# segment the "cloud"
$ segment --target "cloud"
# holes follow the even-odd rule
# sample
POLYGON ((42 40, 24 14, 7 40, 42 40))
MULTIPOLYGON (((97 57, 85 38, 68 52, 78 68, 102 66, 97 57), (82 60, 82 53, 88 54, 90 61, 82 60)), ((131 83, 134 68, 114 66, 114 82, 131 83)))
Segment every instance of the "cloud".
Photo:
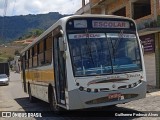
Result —
MULTIPOLYGON (((81 6, 81 0, 31 0, 33 1, 25 0, 8 0, 8 4, 6 16, 20 15, 35 14, 40 14, 52 12, 60 12, 62 14, 72 14, 76 12, 81 6)), ((0 16, 2 16, 4 11, 4 1, 2 0, 0 2, 0 16)))

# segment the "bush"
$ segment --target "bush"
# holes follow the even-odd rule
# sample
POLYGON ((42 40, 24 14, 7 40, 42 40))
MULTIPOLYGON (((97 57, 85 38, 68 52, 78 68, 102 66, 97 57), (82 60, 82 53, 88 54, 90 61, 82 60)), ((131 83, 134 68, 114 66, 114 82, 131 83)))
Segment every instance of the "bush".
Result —
POLYGON ((9 56, 7 61, 9 62, 13 60, 14 60, 14 58, 10 56, 9 56))
POLYGON ((14 55, 15 55, 19 56, 20 54, 21 53, 17 50, 16 49, 14 55))

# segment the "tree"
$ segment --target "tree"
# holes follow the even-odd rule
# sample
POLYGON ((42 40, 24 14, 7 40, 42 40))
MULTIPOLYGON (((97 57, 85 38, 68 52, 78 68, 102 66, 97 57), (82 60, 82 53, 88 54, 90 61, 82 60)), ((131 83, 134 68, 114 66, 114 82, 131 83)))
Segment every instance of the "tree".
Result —
POLYGON ((21 53, 17 50, 15 50, 14 55, 19 56, 20 54, 21 53))
POLYGON ((40 36, 43 32, 45 30, 37 29, 31 29, 30 31, 23 35, 24 36, 19 37, 19 40, 31 38, 29 37, 36 37, 40 36))
POLYGON ((9 56, 7 61, 9 62, 13 60, 14 60, 14 58, 10 56, 9 56))
POLYGON ((44 31, 39 29, 36 29, 32 30, 32 35, 36 37, 42 34, 43 32, 44 31))

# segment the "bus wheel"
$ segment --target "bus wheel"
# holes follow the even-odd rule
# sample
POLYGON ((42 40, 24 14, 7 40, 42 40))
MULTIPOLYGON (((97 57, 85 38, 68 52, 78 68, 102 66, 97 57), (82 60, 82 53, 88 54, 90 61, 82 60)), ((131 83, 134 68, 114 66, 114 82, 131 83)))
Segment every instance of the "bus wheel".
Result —
POLYGON ((29 99, 30 103, 34 103, 36 98, 32 96, 30 84, 28 85, 28 89, 29 99))
POLYGON ((48 96, 49 100, 50 110, 57 114, 59 114, 60 110, 60 107, 56 105, 56 101, 54 95, 53 88, 51 87, 49 87, 49 92, 48 96))

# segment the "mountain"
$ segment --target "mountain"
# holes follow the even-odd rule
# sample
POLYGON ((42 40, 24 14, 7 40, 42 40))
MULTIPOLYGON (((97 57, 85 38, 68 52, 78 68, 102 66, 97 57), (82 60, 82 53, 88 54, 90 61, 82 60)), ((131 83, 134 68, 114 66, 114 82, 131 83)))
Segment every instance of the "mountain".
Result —
POLYGON ((21 37, 26 34, 35 29, 45 30, 49 27, 59 19, 62 17, 66 16, 68 15, 62 15, 57 12, 51 12, 47 14, 30 15, 12 16, 10 16, 0 17, 0 42, 7 42, 12 41, 21 37))

